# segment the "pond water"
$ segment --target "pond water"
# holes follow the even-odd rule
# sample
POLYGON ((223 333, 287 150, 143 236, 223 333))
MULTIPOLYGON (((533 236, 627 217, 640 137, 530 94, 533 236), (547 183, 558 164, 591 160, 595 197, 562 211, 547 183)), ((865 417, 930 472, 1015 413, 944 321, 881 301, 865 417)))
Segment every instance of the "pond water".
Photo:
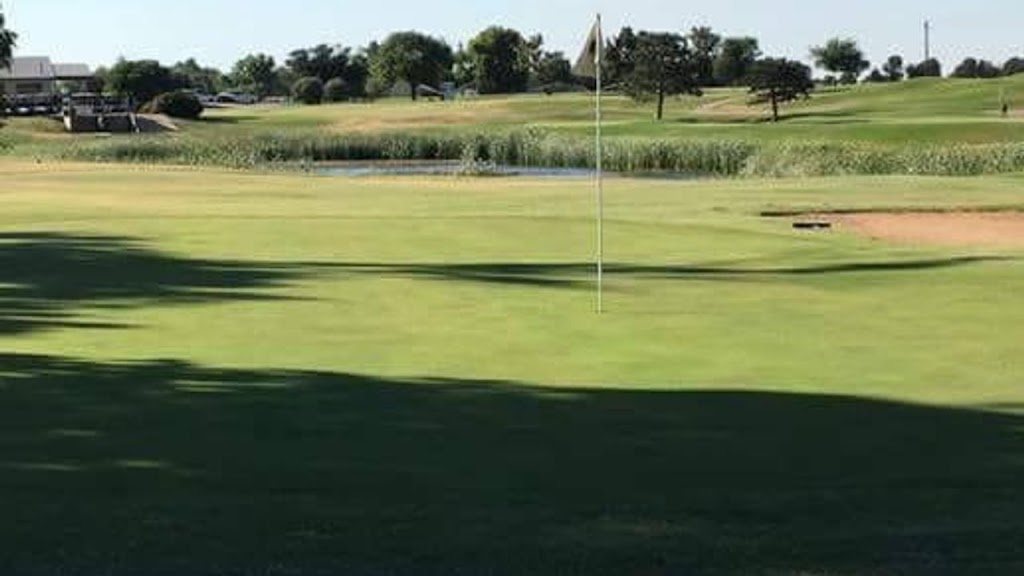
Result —
POLYGON ((316 174, 326 176, 366 177, 373 176, 453 176, 457 175, 493 177, 567 178, 592 178, 595 172, 591 169, 530 167, 495 165, 479 166, 467 171, 464 164, 458 161, 384 162, 348 162, 320 164, 311 170, 316 174))
MULTIPOLYGON (((534 167, 481 164, 467 170, 465 164, 459 161, 354 161, 352 162, 328 162, 315 164, 309 170, 314 174, 324 176, 359 177, 386 176, 455 176, 478 177, 513 177, 567 179, 586 179, 594 177, 594 170, 586 168, 534 167)), ((655 171, 626 173, 610 171, 606 171, 605 176, 609 178, 624 177, 675 180, 694 180, 708 177, 692 173, 655 171)))

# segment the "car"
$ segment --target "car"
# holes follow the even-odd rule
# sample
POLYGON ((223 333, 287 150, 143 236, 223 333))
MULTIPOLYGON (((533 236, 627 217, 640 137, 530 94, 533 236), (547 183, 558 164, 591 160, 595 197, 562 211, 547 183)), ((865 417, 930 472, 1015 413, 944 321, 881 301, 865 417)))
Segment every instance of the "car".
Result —
POLYGON ((239 104, 248 105, 257 103, 258 99, 256 95, 249 93, 227 91, 218 94, 215 99, 217 103, 239 104))

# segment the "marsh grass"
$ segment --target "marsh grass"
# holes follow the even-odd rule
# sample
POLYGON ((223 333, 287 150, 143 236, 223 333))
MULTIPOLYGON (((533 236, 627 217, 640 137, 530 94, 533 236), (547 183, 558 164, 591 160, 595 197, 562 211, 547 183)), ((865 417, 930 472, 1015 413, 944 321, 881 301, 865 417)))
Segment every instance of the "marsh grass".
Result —
MULTIPOLYGON (((282 168, 319 162, 360 161, 465 161, 468 157, 477 162, 500 165, 563 168, 589 168, 595 166, 593 144, 589 139, 562 136, 529 129, 488 134, 470 133, 346 135, 294 132, 261 132, 225 137, 159 136, 25 143, 0 133, 0 151, 70 161, 218 166, 241 169, 260 168, 282 168)), ((970 176, 1024 171, 1024 143, 991 144, 875 145, 863 143, 809 142, 760 143, 740 140, 702 140, 611 138, 605 143, 604 166, 611 171, 630 173, 670 172, 716 177, 778 177, 854 175, 919 175, 970 176)))

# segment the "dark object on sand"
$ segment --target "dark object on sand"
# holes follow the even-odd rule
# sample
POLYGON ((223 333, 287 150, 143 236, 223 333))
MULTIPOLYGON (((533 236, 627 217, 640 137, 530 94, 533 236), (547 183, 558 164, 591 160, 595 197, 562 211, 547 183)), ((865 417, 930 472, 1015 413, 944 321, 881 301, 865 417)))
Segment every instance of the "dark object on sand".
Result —
POLYGON ((793 223, 793 228, 797 230, 809 230, 813 231, 828 230, 832 230, 832 223, 824 221, 799 221, 793 223))

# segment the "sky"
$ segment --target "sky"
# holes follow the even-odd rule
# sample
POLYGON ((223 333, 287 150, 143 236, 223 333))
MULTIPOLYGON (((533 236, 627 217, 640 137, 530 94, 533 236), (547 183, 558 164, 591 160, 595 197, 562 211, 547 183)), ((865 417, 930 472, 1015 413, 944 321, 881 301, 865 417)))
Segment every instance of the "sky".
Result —
POLYGON ((1020 0, 868 0, 837 2, 825 0, 725 0, 682 2, 675 0, 295 0, 176 0, 167 3, 150 0, 0 0, 10 28, 19 34, 18 55, 49 55, 56 61, 108 65, 121 56, 131 59, 154 58, 168 64, 189 58, 227 70, 238 59, 251 51, 269 53, 281 62, 290 50, 325 43, 359 47, 399 30, 416 30, 442 37, 454 46, 466 42, 482 29, 495 24, 544 35, 547 50, 562 50, 572 59, 578 54, 596 13, 603 14, 606 35, 612 35, 625 25, 644 30, 684 31, 695 25, 706 25, 726 36, 750 35, 759 38, 764 54, 808 61, 809 48, 835 36, 853 37, 876 66, 892 54, 902 54, 908 63, 923 59, 923 20, 932 21, 932 51, 948 71, 966 56, 990 59, 1000 65, 1011 56, 1024 56, 1024 39, 1019 22, 1020 0))

